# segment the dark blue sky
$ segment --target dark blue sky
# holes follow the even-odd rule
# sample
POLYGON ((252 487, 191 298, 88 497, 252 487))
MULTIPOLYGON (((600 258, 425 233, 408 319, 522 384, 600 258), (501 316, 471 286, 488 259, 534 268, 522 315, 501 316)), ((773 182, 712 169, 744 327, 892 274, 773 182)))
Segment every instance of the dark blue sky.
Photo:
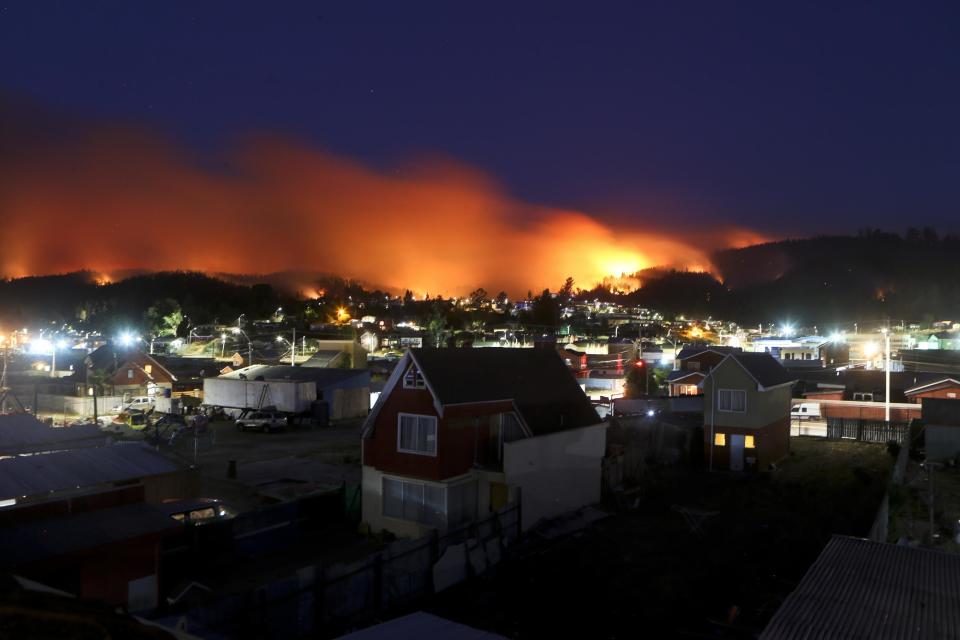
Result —
POLYGON ((346 11, 357 3, 283 2, 46 2, 28 0, 0 5, 0 92, 82 116, 143 122, 201 150, 217 150, 242 134, 274 130, 381 167, 421 153, 444 153, 490 173, 514 195, 541 203, 585 208, 609 217, 684 213, 707 222, 721 220, 776 233, 851 231, 868 224, 900 231, 912 224, 959 230, 960 172, 960 3, 913 3, 681 2, 557 5, 518 9, 513 4, 384 2, 346 11))

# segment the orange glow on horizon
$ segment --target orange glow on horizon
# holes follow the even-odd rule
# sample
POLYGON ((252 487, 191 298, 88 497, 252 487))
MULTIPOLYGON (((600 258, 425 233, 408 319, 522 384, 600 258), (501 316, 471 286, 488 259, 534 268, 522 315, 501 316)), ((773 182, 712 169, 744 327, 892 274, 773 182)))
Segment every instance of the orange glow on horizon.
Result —
MULTIPOLYGON (((709 250, 762 238, 750 230, 730 229, 711 234, 709 242, 689 237, 673 223, 640 221, 628 227, 608 225, 586 212, 538 206, 506 195, 488 176, 454 161, 433 159, 379 171, 341 157, 273 138, 254 138, 221 160, 222 170, 202 167, 186 153, 143 131, 105 127, 75 141, 0 156, 0 193, 4 194, 5 232, 0 238, 0 276, 15 277, 91 269, 98 284, 112 283, 111 275, 130 269, 203 271, 209 273, 263 274, 285 271, 332 273, 395 292, 412 291, 446 296, 465 295, 479 287, 519 297, 528 290, 557 289, 569 275, 580 289, 623 279, 623 290, 640 286, 632 274, 654 265, 710 271, 709 250)), ((307 282, 296 282, 297 290, 311 298, 325 295, 307 282)))

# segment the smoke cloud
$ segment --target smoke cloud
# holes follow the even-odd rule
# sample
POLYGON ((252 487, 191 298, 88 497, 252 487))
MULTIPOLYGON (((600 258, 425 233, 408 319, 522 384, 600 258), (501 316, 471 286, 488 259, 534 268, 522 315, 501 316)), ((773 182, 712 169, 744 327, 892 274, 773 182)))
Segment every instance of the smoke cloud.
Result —
POLYGON ((542 206, 512 197, 486 174, 447 158, 422 159, 388 169, 375 168, 280 137, 255 136, 217 158, 199 157, 142 128, 91 123, 54 130, 31 123, 46 135, 25 135, 13 125, 0 131, 0 275, 14 277, 87 269, 108 274, 130 269, 175 270, 260 274, 289 270, 327 272, 396 290, 411 289, 418 293, 461 295, 477 287, 514 294, 559 286, 568 275, 583 287, 656 265, 709 270, 709 249, 753 243, 764 239, 750 230, 727 228, 688 233, 672 221, 670 227, 643 222, 642 215, 629 227, 608 225, 586 212, 542 206))

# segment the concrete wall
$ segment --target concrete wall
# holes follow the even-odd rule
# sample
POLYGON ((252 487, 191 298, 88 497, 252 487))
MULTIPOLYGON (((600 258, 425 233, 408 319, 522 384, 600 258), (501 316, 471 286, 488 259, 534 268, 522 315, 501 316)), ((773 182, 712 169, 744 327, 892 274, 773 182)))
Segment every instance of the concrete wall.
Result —
POLYGON ((606 447, 606 423, 505 443, 503 469, 508 486, 520 489, 522 529, 527 530, 540 519, 552 517, 599 501, 601 494, 602 461, 606 447))
MULTIPOLYGON (((804 399, 794 399, 791 404, 798 404, 802 402, 819 403, 821 418, 841 418, 871 420, 884 420, 885 414, 885 402, 843 400, 811 395, 804 399)), ((913 419, 921 417, 921 406, 910 403, 890 403, 890 418, 892 422, 908 422, 913 419)))
MULTIPOLYGON (((93 416, 93 398, 89 396, 73 396, 50 394, 37 394, 37 403, 39 411, 47 413, 60 414, 71 416, 93 416)), ((117 396, 97 396, 97 403, 98 414, 103 415, 117 412, 117 408, 123 403, 124 397, 117 394, 117 396)), ((29 402, 33 399, 29 396, 24 396, 21 401, 29 402)))

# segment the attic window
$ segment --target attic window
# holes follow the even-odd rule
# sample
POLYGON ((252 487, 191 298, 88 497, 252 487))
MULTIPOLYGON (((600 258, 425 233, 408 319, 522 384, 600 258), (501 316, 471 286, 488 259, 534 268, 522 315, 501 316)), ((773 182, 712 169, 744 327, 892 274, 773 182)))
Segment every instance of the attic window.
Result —
POLYGON ((133 369, 128 369, 127 372, 127 377, 128 379, 132 379, 134 378, 134 374, 133 369))
POLYGON ((403 387, 409 389, 425 389, 425 382, 422 375, 414 365, 411 365, 404 376, 403 383, 403 387))
POLYGON ((150 374, 152 374, 152 366, 151 364, 147 364, 143 366, 145 373, 150 374))

